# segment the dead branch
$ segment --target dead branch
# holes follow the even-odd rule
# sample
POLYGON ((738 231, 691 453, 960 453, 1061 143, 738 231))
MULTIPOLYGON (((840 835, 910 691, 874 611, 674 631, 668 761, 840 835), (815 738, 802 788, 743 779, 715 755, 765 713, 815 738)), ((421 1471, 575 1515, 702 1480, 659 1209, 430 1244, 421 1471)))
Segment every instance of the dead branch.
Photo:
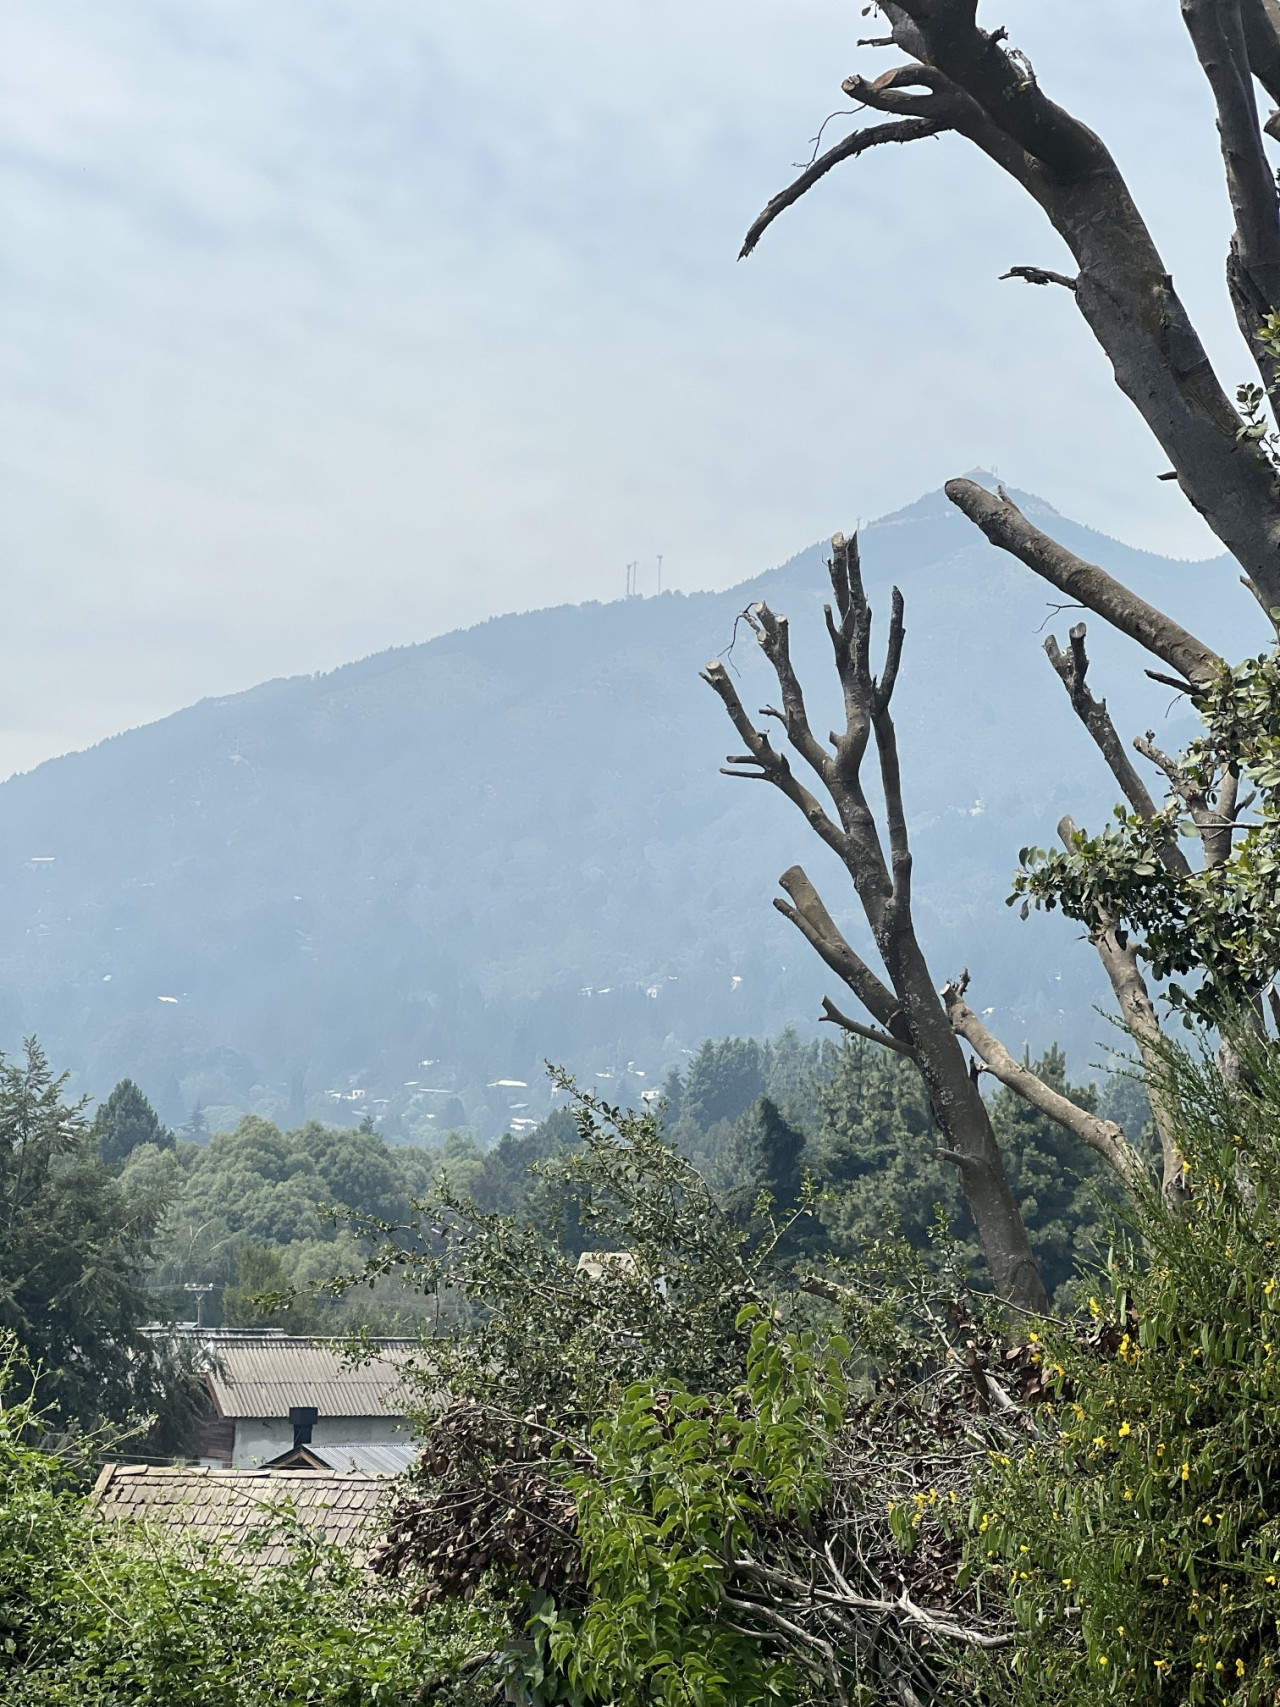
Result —
MULTIPOLYGON (((891 0, 885 9, 895 42, 914 59, 871 81, 855 75, 842 84, 846 94, 897 122, 860 133, 869 139, 906 141, 948 129, 967 138, 1036 201, 1071 252, 1078 269, 1073 297, 1086 324, 1112 364, 1113 375, 1163 449, 1184 493, 1239 563, 1264 611, 1280 605, 1280 496, 1267 462, 1239 440, 1240 419, 1218 378, 1112 153, 1090 128, 1047 96, 1023 55, 1005 44, 1006 31, 980 28, 972 0, 891 0)), ((1208 35, 1213 28, 1230 51, 1214 62, 1210 79, 1217 101, 1236 217, 1232 293, 1242 320, 1255 324, 1259 303, 1275 300, 1274 255, 1277 239, 1273 192, 1265 183, 1257 124, 1242 66, 1245 59, 1280 100, 1280 37, 1275 0, 1237 0, 1235 5, 1185 0, 1194 39, 1203 17, 1206 74, 1208 35)), ((838 158, 827 157, 766 209, 765 224, 833 165, 874 145, 849 138, 838 158)))
POLYGON ((814 160, 790 185, 773 196, 749 228, 739 254, 739 261, 751 254, 768 228, 780 214, 797 201, 824 176, 844 160, 855 158, 870 149, 888 143, 906 143, 937 134, 942 127, 930 121, 913 119, 873 126, 853 133, 814 160))
POLYGON ((1023 1308, 1044 1308, 1045 1293, 981 1096, 969 1073, 915 933, 911 910, 912 859, 891 705, 905 642, 904 603, 894 589, 885 659, 878 678, 871 666, 872 613, 863 587, 857 540, 836 534, 828 565, 835 602, 823 614, 844 702, 844 726, 830 734, 828 751, 814 736, 791 657, 787 622, 761 603, 752 607, 748 620, 779 686, 779 706, 763 713, 782 722, 789 746, 804 760, 835 813, 794 776, 787 759, 752 722, 723 666, 713 661, 704 672, 748 750, 727 760, 728 772, 770 782, 802 812, 812 827, 841 860, 853 884, 883 967, 883 977, 854 952, 801 868, 793 866, 781 880, 788 899, 773 903, 795 925, 877 1021, 874 1027, 848 1019, 828 1000, 825 1019, 910 1057, 920 1072, 946 1146, 954 1156, 999 1296, 1023 1308), (873 738, 879 763, 889 858, 862 781, 862 765, 873 738))
POLYGON ((1003 275, 999 275, 1001 281, 1016 279, 1038 286, 1058 285, 1074 293, 1077 287, 1076 278, 1036 266, 1023 265, 1013 267, 1003 275))
MULTIPOLYGON (((1140 967, 1137 943, 1129 933, 1119 931, 1114 920, 1103 919, 1089 939, 1098 953, 1119 1008, 1124 1025, 1134 1039, 1143 1062, 1145 1081, 1157 1133, 1161 1143, 1163 1188, 1167 1197, 1178 1192, 1183 1175, 1183 1163, 1177 1143, 1172 1112, 1160 1091, 1165 1071, 1163 1039, 1156 1011, 1140 967)), ((1068 849, 1078 829, 1071 817, 1065 815, 1058 825, 1058 835, 1068 849)))
POLYGON ((909 1031, 896 996, 849 945, 802 868, 793 865, 779 881, 790 898, 789 902, 775 898, 773 905, 798 928, 828 966, 853 992, 873 1016, 903 1043, 910 1044, 909 1031))
POLYGON ((969 479, 954 479, 946 483, 946 495, 999 548, 1011 554, 1066 595, 1104 618, 1107 622, 1184 675, 1192 685, 1206 686, 1223 666, 1215 652, 1166 615, 1121 584, 1101 568, 1076 556, 1030 522, 1002 489, 995 495, 969 479))
MULTIPOLYGON (((1272 100, 1280 103, 1280 0, 1241 0, 1241 14, 1250 69, 1272 100)), ((1270 121, 1266 127, 1270 133, 1270 121)))
MULTIPOLYGON (((1158 807, 1129 759, 1104 701, 1095 699, 1087 684, 1089 662, 1086 647, 1086 625, 1078 622, 1070 630, 1070 650, 1063 654, 1054 637, 1048 637, 1044 644, 1049 661, 1063 684, 1073 709, 1098 748, 1123 794, 1138 815, 1148 821, 1157 817, 1158 807)), ((1161 850, 1161 858, 1169 870, 1185 875, 1190 869, 1185 856, 1172 838, 1161 850)))
POLYGON ((1141 1158, 1118 1124, 1093 1115, 1047 1084, 1025 1064, 1018 1061, 990 1031, 964 998, 964 984, 956 979, 943 987, 943 999, 953 1029, 969 1043, 990 1073, 1019 1096, 1102 1156, 1130 1189, 1147 1176, 1141 1158))
POLYGON ((853 1019, 843 1013, 827 996, 822 997, 822 1014, 819 1021, 834 1024, 850 1034, 875 1043, 914 1060, 916 1052, 911 1045, 886 1032, 853 1019))

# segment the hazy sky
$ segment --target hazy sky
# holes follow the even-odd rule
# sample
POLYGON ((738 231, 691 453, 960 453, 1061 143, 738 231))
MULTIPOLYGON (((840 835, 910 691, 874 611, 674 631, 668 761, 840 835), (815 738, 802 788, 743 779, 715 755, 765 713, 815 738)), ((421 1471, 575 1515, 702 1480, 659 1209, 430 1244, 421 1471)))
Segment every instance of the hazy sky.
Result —
MULTIPOLYGON (((892 62, 854 43, 871 29, 854 0, 7 0, 0 29, 0 380, 5 398, 0 536, 7 592, 0 634, 0 774, 192 702, 275 675, 318 669, 516 607, 621 594, 628 559, 684 588, 729 584, 979 463, 1129 541, 1192 556, 1209 548, 1064 294, 997 282, 1011 263, 1062 264, 1062 250, 1036 211, 959 140, 934 141, 844 167, 778 224, 749 263, 734 262, 743 229, 842 100, 841 77, 892 62)), ((1228 225, 1211 116, 1174 4, 1160 0, 1008 0, 983 12, 1029 51, 1043 83, 1102 129, 1120 156, 1228 382, 1247 377, 1219 284, 1228 225)))

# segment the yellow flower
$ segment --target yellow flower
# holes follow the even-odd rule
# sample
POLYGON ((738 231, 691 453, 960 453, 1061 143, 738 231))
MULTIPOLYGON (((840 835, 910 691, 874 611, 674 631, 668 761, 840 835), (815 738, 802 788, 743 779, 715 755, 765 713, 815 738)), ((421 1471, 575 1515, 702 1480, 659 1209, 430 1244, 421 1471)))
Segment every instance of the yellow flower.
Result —
POLYGON ((1131 1427, 1128 1421, 1124 1421, 1120 1426, 1118 1433, 1121 1438, 1128 1438, 1131 1434, 1131 1427))
POLYGON ((1277 1576, 1274 1574, 1269 1574, 1265 1580, 1269 1586, 1277 1586, 1277 1576))
POLYGON ((1126 1501, 1133 1501, 1134 1495, 1132 1488, 1125 1487, 1123 1496, 1126 1501))
POLYGON ((1089 1308, 1092 1316, 1096 1319, 1102 1314, 1101 1306, 1095 1297, 1090 1297, 1089 1302, 1089 1308))
POLYGON ((1064 1577, 1062 1581, 1063 1587, 1070 1589, 1073 1585, 1073 1579, 1069 1577, 1064 1577))
POLYGON ((1162 1442, 1157 1445, 1157 1456, 1164 1456, 1166 1449, 1166 1444, 1162 1442))
POLYGON ((1092 1444, 1096 1447, 1101 1449, 1105 1449, 1107 1445, 1106 1437, 1102 1435, 1098 1435, 1093 1438, 1092 1444))
POLYGON ((1275 1291, 1277 1283, 1274 1276, 1268 1280, 1263 1289, 1265 1295, 1269 1296, 1275 1291))
POLYGON ((1236 1662, 1236 1675, 1240 1678, 1245 1677, 1246 1668, 1243 1659, 1238 1658, 1236 1662))
POLYGON ((1098 1659, 1098 1663, 1100 1667, 1105 1668, 1109 1663, 1109 1659, 1107 1655, 1100 1655, 1098 1659))
POLYGON ((1188 1461, 1184 1461, 1181 1470, 1181 1478, 1184 1483, 1190 1479, 1190 1469, 1188 1461))

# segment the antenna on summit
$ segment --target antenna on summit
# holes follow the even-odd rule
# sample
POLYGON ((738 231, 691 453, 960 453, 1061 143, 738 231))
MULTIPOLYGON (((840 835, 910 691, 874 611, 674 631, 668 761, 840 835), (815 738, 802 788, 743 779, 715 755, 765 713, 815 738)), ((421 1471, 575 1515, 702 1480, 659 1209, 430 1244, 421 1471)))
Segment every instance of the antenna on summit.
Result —
POLYGON ((663 554, 657 554, 657 592, 660 596, 662 589, 662 570, 663 554))
POLYGON ((627 599, 639 597, 638 580, 639 560, 634 560, 626 565, 626 595, 627 599))

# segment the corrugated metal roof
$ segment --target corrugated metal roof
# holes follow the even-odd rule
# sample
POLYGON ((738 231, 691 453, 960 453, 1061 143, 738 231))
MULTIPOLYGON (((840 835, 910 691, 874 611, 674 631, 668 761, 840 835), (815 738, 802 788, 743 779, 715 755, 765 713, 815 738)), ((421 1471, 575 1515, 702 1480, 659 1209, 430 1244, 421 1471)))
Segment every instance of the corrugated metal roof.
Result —
POLYGON ((306 1470, 238 1471, 199 1467, 105 1465, 93 1492, 99 1516, 108 1521, 138 1521, 159 1527, 177 1538, 214 1542, 253 1575, 281 1564, 289 1558, 291 1543, 286 1529, 254 1547, 246 1546, 249 1536, 279 1523, 276 1509, 287 1502, 296 1518, 363 1564, 380 1534, 380 1506, 389 1489, 385 1477, 306 1470))
POLYGON ((407 1439, 401 1442, 310 1442, 272 1462, 282 1465, 301 1465, 305 1463, 338 1472, 354 1471, 369 1475, 392 1476, 401 1474, 410 1468, 416 1456, 417 1446, 407 1439))
POLYGON ((314 1406, 321 1417, 402 1417, 405 1413, 407 1397, 402 1368, 416 1341, 378 1341, 380 1354, 367 1363, 353 1364, 345 1358, 345 1342, 270 1334, 258 1335, 210 1336, 205 1344, 209 1359, 206 1378, 218 1413, 225 1418, 285 1419, 293 1407, 314 1406))

